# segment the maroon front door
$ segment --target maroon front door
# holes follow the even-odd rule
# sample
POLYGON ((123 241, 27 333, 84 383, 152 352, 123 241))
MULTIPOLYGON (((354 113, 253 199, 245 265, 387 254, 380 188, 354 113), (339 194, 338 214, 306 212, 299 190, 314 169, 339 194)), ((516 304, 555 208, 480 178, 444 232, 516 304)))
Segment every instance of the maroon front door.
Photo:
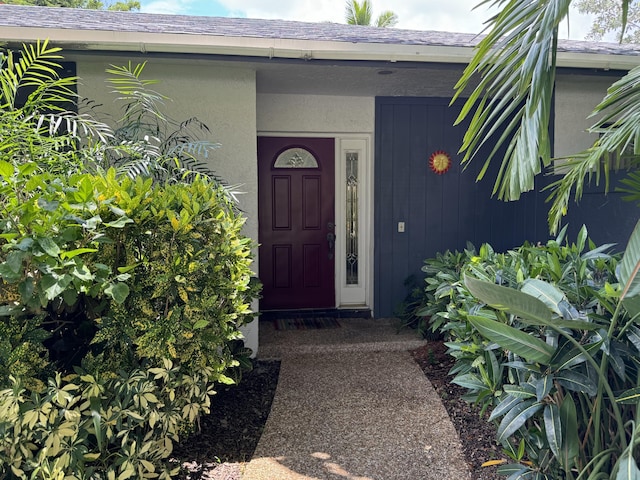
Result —
POLYGON ((334 225, 334 138, 290 138, 258 137, 259 211, 259 274, 264 287, 260 303, 261 310, 318 308, 335 308, 334 251, 335 230, 334 225))

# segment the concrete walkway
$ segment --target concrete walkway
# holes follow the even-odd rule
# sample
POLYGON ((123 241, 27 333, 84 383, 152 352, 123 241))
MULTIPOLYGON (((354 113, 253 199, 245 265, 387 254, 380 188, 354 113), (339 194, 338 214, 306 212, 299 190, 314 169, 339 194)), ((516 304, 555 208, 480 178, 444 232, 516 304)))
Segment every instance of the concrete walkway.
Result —
POLYGON ((281 360, 280 378, 269 418, 252 460, 245 467, 242 480, 401 480, 441 480, 446 479, 467 480, 471 478, 462 454, 457 434, 438 396, 407 350, 423 345, 412 330, 396 334, 395 324, 387 320, 340 319, 341 328, 297 331, 275 331, 269 321, 260 325, 261 343, 259 358, 277 358, 281 360))

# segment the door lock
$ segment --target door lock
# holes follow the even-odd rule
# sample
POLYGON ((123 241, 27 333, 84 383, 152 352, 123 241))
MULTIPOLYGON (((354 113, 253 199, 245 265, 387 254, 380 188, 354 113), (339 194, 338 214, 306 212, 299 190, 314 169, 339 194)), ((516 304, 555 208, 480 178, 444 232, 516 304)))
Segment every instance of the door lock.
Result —
POLYGON ((330 260, 333 259, 334 255, 335 240, 336 236, 333 232, 334 227, 334 223, 332 222, 328 222, 327 224, 327 228, 329 231, 329 233, 327 233, 328 251, 328 257, 330 260))

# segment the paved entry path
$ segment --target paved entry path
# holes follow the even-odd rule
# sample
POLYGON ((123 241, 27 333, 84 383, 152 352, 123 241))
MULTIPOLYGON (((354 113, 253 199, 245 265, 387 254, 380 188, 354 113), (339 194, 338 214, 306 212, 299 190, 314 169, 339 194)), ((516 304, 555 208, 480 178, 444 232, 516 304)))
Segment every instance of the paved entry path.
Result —
POLYGON ((401 480, 470 480, 470 474, 463 458, 460 443, 455 430, 438 396, 408 351, 423 344, 411 330, 398 333, 389 320, 340 319, 341 328, 321 330, 289 331, 275 331, 269 322, 261 324, 260 358, 279 358, 281 362, 279 382, 269 418, 252 460, 244 466, 243 480, 401 480))

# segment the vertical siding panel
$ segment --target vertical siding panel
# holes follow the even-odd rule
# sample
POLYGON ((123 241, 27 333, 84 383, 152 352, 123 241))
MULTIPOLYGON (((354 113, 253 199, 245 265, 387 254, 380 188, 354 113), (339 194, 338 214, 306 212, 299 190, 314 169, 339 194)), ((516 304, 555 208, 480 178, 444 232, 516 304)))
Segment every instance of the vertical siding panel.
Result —
POLYGON ((421 268, 425 259, 425 244, 427 237, 426 224, 428 193, 426 186, 427 164, 427 138, 426 140, 428 114, 426 104, 412 105, 411 112, 411 131, 410 135, 411 147, 411 158, 409 190, 411 195, 410 212, 406 235, 409 239, 410 249, 407 266, 407 276, 412 275, 422 278, 421 268))
POLYGON ((410 209, 410 200, 411 138, 411 114, 412 108, 410 104, 397 105, 394 114, 394 125, 395 131, 393 155, 392 159, 394 184, 392 204, 392 217, 390 222, 382 227, 392 232, 393 242, 391 252, 393 263, 390 279, 392 283, 389 287, 391 294, 390 306, 392 313, 404 297, 405 293, 404 282, 407 276, 407 264, 409 256, 409 238, 406 231, 411 228, 410 209), (398 222, 405 222, 405 233, 398 232, 398 222))
POLYGON ((472 178, 474 182, 475 219, 474 232, 474 245, 479 249, 482 243, 488 242, 491 237, 491 212, 494 202, 490 199, 491 195, 492 184, 490 178, 486 176, 481 180, 477 181, 477 176, 483 165, 486 157, 480 156, 474 159, 468 169, 468 171, 473 173, 472 178))
MULTIPOLYGON (((401 98, 390 97, 376 99, 376 118, 374 200, 375 238, 374 263, 374 308, 377 316, 390 316, 407 293, 403 281, 413 273, 421 274, 423 260, 447 249, 463 249, 469 240, 478 248, 483 242, 490 242, 498 250, 515 247, 525 240, 546 241, 546 233, 544 194, 536 193, 525 194, 519 202, 503 202, 491 197, 495 176, 499 167, 500 151, 496 156, 483 180, 476 182, 476 177, 493 146, 491 140, 465 170, 460 165, 461 155, 457 154, 467 125, 452 126, 459 108, 448 108, 448 100, 440 98, 401 98), (429 156, 436 150, 445 150, 451 155, 453 163, 450 171, 444 175, 437 175, 430 171, 427 164, 429 156), (406 233, 397 232, 399 220, 405 222, 406 233)), ((597 202, 595 197, 583 200, 599 206, 601 213, 607 208, 597 202)), ((571 227, 578 229, 581 223, 571 227)))
POLYGON ((597 186, 594 181, 589 185, 585 185, 583 196, 578 204, 571 202, 568 209, 568 213, 562 224, 568 225, 567 234, 569 240, 574 241, 582 225, 586 223, 590 238, 598 245, 608 243, 616 243, 616 250, 621 251, 625 249, 629 238, 640 216, 640 211, 636 202, 629 202, 621 199, 626 194, 615 192, 616 188, 622 186, 619 182, 626 176, 626 172, 613 172, 610 179, 609 192, 605 193, 604 180, 597 186))
MULTIPOLYGON (((443 198, 443 184, 442 177, 432 173, 429 169, 429 173, 426 176, 426 189, 428 196, 426 207, 427 211, 425 222, 426 237, 424 254, 425 258, 440 250, 443 243, 442 220, 443 198)), ((427 120, 426 144, 427 146, 427 157, 431 155, 435 150, 441 149, 444 128, 442 124, 441 108, 436 104, 431 104, 427 106, 428 115, 427 120)))
POLYGON ((442 218, 443 242, 438 251, 462 249, 471 232, 464 224, 462 229, 460 220, 461 212, 461 195, 465 194, 465 187, 461 183, 461 170, 458 152, 462 143, 462 132, 460 128, 454 125, 458 110, 445 105, 442 110, 441 123, 447 128, 443 131, 442 148, 451 158, 451 166, 448 172, 442 175, 444 184, 442 218))
POLYGON ((393 259, 391 253, 393 246, 392 232, 382 227, 391 223, 391 214, 394 180, 393 176, 394 116, 394 105, 378 102, 376 118, 376 133, 374 169, 375 173, 374 186, 375 190, 374 201, 374 236, 374 312, 386 316, 390 314, 391 296, 387 279, 393 266, 393 259))

